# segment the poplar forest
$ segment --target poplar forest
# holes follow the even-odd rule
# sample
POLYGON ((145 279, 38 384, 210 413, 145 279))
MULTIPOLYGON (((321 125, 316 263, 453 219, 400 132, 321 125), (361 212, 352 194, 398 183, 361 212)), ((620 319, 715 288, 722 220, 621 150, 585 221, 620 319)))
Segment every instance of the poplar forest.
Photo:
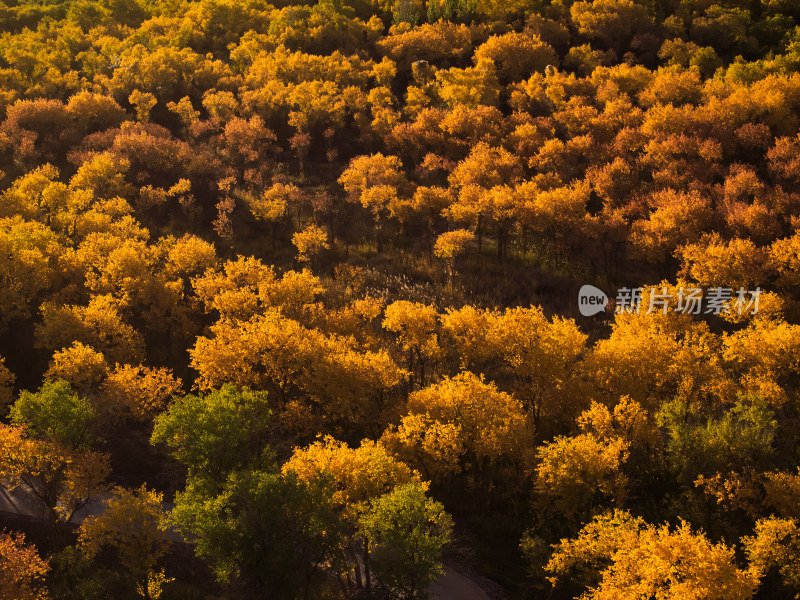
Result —
POLYGON ((224 0, 1 0, 0 5, 0 600, 790 600, 800 597, 800 3, 795 0, 224 0))

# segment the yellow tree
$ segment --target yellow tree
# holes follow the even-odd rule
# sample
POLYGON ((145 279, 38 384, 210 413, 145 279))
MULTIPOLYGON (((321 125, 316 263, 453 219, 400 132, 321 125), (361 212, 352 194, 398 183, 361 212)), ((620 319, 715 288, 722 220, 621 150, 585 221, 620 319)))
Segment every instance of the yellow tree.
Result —
POLYGON ((144 349, 144 342, 141 336, 124 318, 118 301, 109 295, 92 296, 87 306, 73 305, 56 305, 52 303, 44 303, 41 307, 42 323, 36 326, 36 341, 37 347, 53 350, 64 348, 76 341, 94 348, 104 354, 109 361, 124 363, 139 362, 143 359, 144 349))
POLYGON ((276 246, 276 238, 280 223, 290 221, 293 215, 299 215, 299 211, 305 201, 305 197, 301 189, 295 185, 278 182, 266 189, 258 196, 247 196, 246 198, 249 209, 256 219, 269 224, 273 251, 276 246))
POLYGON ((261 298, 259 292, 262 286, 266 286, 275 281, 276 277, 274 270, 256 258, 239 256, 236 260, 229 260, 219 269, 208 269, 201 275, 191 280, 195 293, 205 306, 207 312, 216 311, 223 319, 238 319, 247 320, 261 309, 261 298))
POLYGON ((579 522, 590 516, 592 510, 610 503, 619 506, 624 502, 628 482, 622 471, 622 466, 628 457, 628 442, 618 437, 602 440, 592 434, 584 433, 571 437, 560 436, 537 448, 535 475, 536 506, 545 514, 556 514, 560 518, 579 522))
POLYGON ((447 265, 447 274, 448 280, 451 284, 455 271, 455 263, 458 256, 464 254, 470 246, 474 244, 475 236, 471 231, 464 229, 457 229, 455 230, 446 232, 438 236, 433 248, 433 252, 436 257, 445 261, 447 265))
POLYGON ((90 559, 107 550, 114 552, 117 563, 130 577, 135 588, 145 600, 157 600, 161 595, 160 585, 154 586, 153 582, 164 582, 163 570, 157 570, 159 563, 169 548, 170 543, 168 535, 160 526, 164 516, 163 495, 143 486, 135 491, 117 487, 103 503, 104 507, 100 515, 87 517, 81 524, 78 533, 78 544, 85 555, 90 559))
POLYGON ((794 500, 800 492, 800 468, 796 473, 779 472, 765 473, 762 480, 764 491, 764 503, 782 517, 789 518, 800 519, 800 510, 794 500))
POLYGON ((793 518, 781 518, 773 516, 760 519, 756 522, 754 535, 743 538, 743 543, 750 565, 760 576, 764 577, 771 573, 777 572, 783 585, 794 591, 800 590, 800 531, 797 520, 793 518))
POLYGON ((383 328, 397 334, 399 343, 403 352, 407 354, 407 368, 411 376, 412 389, 416 381, 419 387, 425 387, 425 366, 439 358, 441 351, 438 340, 439 334, 438 314, 434 307, 422 304, 405 301, 396 301, 386 307, 382 324, 383 328), (416 368, 419 373, 418 378, 414 377, 416 368))
POLYGON ((596 401, 576 419, 582 433, 571 437, 559 436, 537 448, 534 476, 535 504, 546 520, 550 514, 558 517, 555 521, 583 522, 598 509, 610 505, 621 506, 625 503, 629 481, 627 473, 646 467, 651 453, 656 450, 660 435, 643 407, 624 396, 612 410, 596 401), (635 468, 625 469, 632 452, 637 456, 635 468))
POLYGON ((378 252, 382 250, 382 229, 390 214, 398 207, 400 198, 405 194, 408 183, 402 171, 402 164, 399 158, 395 156, 388 156, 379 153, 371 155, 359 156, 350 161, 348 167, 342 174, 338 180, 348 194, 351 200, 359 202, 371 212, 378 228, 378 252))
POLYGON ((424 476, 437 483, 458 484, 466 480, 467 488, 477 504, 488 501, 486 497, 478 498, 490 489, 502 489, 512 493, 520 488, 525 465, 531 458, 533 429, 521 402, 470 372, 464 372, 454 377, 445 379, 440 383, 410 394, 407 407, 408 414, 402 418, 399 426, 388 429, 381 439, 402 459, 421 471, 424 476))
POLYGON ((219 269, 208 269, 201 275, 191 281, 196 294, 205 306, 207 312, 217 311, 222 319, 247 320, 269 308, 277 308, 285 315, 295 318, 302 318, 324 290, 319 279, 306 269, 301 272, 288 271, 279 280, 272 267, 264 264, 260 259, 240 256, 235 260, 229 260, 219 269))
POLYGON ((586 208, 591 192, 586 182, 580 182, 567 186, 542 189, 534 182, 524 182, 514 189, 514 202, 518 205, 517 214, 522 225, 545 240, 558 255, 565 253, 567 249, 579 247, 584 241, 583 233, 587 212, 586 208))
POLYGON ((13 385, 16 377, 11 372, 5 365, 5 361, 4 357, 0 356, 0 411, 4 411, 5 407, 11 403, 13 399, 13 385))
POLYGON ((570 381, 585 347, 586 337, 573 321, 557 317, 549 321, 539 307, 508 309, 504 312, 477 309, 468 306, 458 310, 451 310, 442 317, 445 345, 454 353, 463 368, 489 376, 505 389, 512 391, 525 405, 538 429, 548 420, 567 413, 571 421, 576 415, 574 405, 582 400, 569 397, 570 381))
MULTIPOLYGON (((469 155, 457 165, 449 177, 450 185, 458 191, 457 200, 446 210, 446 216, 456 222, 467 223, 475 227, 478 238, 479 250, 482 242, 482 235, 486 227, 494 225, 498 231, 498 238, 508 229, 507 221, 513 217, 514 202, 507 187, 519 181, 521 176, 521 166, 518 158, 502 147, 492 147, 484 142, 480 142, 471 148, 469 155)), ((498 257, 502 255, 498 244, 498 257)))
POLYGON ((56 272, 56 260, 61 253, 60 246, 54 232, 44 225, 34 221, 25 221, 19 215, 0 219, 0 304, 1 310, 0 325, 6 325, 12 318, 25 317, 30 314, 31 304, 36 297, 51 286, 56 272))
POLYGON ((489 59, 496 69, 498 79, 505 84, 526 79, 535 71, 543 71, 549 65, 554 65, 558 64, 558 58, 554 50, 537 36, 529 33, 520 33, 513 32, 500 35, 493 35, 484 43, 475 50, 474 59, 477 64, 489 59))
POLYGON ((557 546, 545 569, 552 574, 551 582, 575 578, 588 588, 581 596, 584 600, 631 600, 644 597, 655 597, 667 600, 747 600, 752 597, 758 584, 758 575, 752 570, 742 570, 736 566, 734 549, 723 542, 713 543, 701 532, 694 532, 688 523, 681 521, 677 527, 651 525, 623 511, 617 511, 597 517, 583 528, 575 538, 562 540, 557 546))
POLYGON ((435 76, 440 86, 438 92, 444 102, 453 110, 458 110, 461 106, 473 108, 482 105, 497 106, 501 87, 498 80, 494 62, 487 56, 477 61, 474 67, 442 69, 436 72, 435 76))
MULTIPOLYGON (((271 391, 279 412, 299 401, 331 421, 327 427, 357 427, 374 428, 384 422, 383 411, 392 409, 391 399, 406 373, 396 365, 386 351, 360 351, 352 339, 328 335, 284 317, 274 309, 241 323, 223 320, 211 327, 214 338, 199 337, 190 354, 193 366, 200 374, 199 385, 206 389, 228 383, 271 391)), ((302 429, 303 423, 294 421, 292 427, 302 429)))
POLYGON ((25 543, 24 534, 11 534, 4 532, 0 532, 0 597, 4 600, 48 600, 50 597, 47 591, 45 579, 50 570, 49 561, 40 557, 35 547, 25 543))
POLYGON ((316 257, 326 250, 330 248, 327 233, 321 228, 313 224, 308 226, 301 231, 295 233, 292 237, 292 242, 298 250, 298 260, 304 263, 309 263, 316 257))
POLYGON ((421 219, 426 228, 426 243, 429 261, 433 251, 435 234, 444 220, 443 213, 454 201, 452 193, 446 188, 431 186, 418 186, 413 196, 407 204, 406 210, 409 214, 403 215, 406 220, 417 218, 421 219))
POLYGON ((580 1, 573 4, 570 11, 571 19, 581 35, 604 42, 607 46, 619 49, 624 48, 626 44, 638 30, 647 26, 652 21, 645 6, 636 3, 632 0, 595 0, 592 2, 580 1))
POLYGON ((302 482, 325 481, 327 477, 332 481, 333 491, 330 501, 334 510, 338 512, 349 526, 345 533, 342 550, 345 558, 345 565, 334 565, 351 585, 354 577, 356 588, 369 590, 371 586, 371 577, 369 564, 370 550, 368 539, 359 535, 357 530, 360 519, 369 512, 371 503, 406 484, 419 481, 418 475, 384 448, 381 444, 366 439, 355 449, 329 436, 304 448, 297 448, 283 467, 284 474, 294 473, 302 482), (358 559, 359 554, 363 561, 363 567, 358 559))
POLYGON ((47 512, 52 524, 70 521, 78 510, 105 491, 104 482, 110 471, 107 456, 96 452, 85 450, 73 451, 55 442, 27 437, 24 427, 0 425, 0 446, 4 450, 0 458, 0 473, 10 489, 20 486, 33 496, 47 512))
POLYGON ((796 233, 790 237, 776 240, 771 245, 769 251, 769 264, 778 274, 778 284, 781 288, 789 290, 796 290, 800 284, 800 278, 798 275, 800 268, 800 236, 796 233))
POLYGON ((713 286, 725 286, 735 289, 742 287, 752 289, 757 285, 766 283, 768 256, 765 250, 755 245, 751 240, 736 238, 725 241, 717 232, 701 238, 698 242, 684 245, 677 252, 683 263, 683 273, 702 285, 713 286))
POLYGON ((647 292, 643 294, 639 314, 624 312, 616 315, 610 337, 597 341, 580 368, 594 387, 595 397, 610 404, 624 394, 651 410, 656 410, 661 403, 678 395, 686 401, 699 402, 705 406, 718 404, 736 394, 722 360, 721 348, 722 340, 710 331, 707 325, 692 318, 691 314, 676 313, 678 299, 683 302, 683 311, 691 313, 690 287, 685 285, 681 298, 681 286, 662 286, 655 289, 660 295, 665 287, 670 296, 668 313, 664 314, 658 298, 647 292), (654 310, 648 314, 651 296, 654 303, 654 310), (647 361, 640 360, 642 356, 648 356, 647 361))
POLYGON ((794 387, 797 376, 800 371, 800 363, 798 359, 798 335, 800 327, 765 315, 752 320, 748 326, 734 333, 725 336, 722 354, 725 364, 731 375, 737 378, 741 388, 762 397, 776 409, 780 409, 788 400, 788 394, 794 387))
POLYGON ((118 364, 108 375, 93 400, 100 416, 104 418, 105 424, 110 425, 129 419, 146 423, 165 410, 173 396, 181 391, 182 384, 181 379, 174 377, 170 369, 118 364))
POLYGON ((65 380, 76 390, 83 394, 88 394, 98 389, 100 384, 106 377, 109 371, 109 367, 103 354, 80 342, 74 342, 71 346, 63 348, 54 353, 48 369, 45 374, 45 378, 53 381, 58 380, 65 380))
POLYGON ((630 238, 638 252, 649 260, 666 265, 677 248, 685 244, 696 242, 704 229, 710 224, 712 215, 710 199, 699 196, 668 189, 654 193, 651 199, 654 209, 647 218, 634 223, 630 238))

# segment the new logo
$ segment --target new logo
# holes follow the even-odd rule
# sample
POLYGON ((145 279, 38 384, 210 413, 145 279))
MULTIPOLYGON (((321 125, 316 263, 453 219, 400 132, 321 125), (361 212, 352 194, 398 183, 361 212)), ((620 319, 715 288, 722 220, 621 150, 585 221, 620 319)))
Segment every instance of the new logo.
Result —
POLYGON ((580 313, 584 316, 589 317, 604 311, 609 299, 607 295, 601 290, 591 285, 584 285, 579 289, 578 300, 580 313))

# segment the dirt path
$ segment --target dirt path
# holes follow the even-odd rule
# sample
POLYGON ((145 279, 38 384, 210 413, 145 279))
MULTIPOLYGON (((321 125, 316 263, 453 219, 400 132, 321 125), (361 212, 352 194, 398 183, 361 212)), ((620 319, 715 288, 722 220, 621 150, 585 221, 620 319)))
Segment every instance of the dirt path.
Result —
POLYGON ((429 590, 433 599, 444 600, 490 600, 490 596, 474 581, 456 569, 453 565, 445 564, 445 574, 437 581, 430 586, 429 590))

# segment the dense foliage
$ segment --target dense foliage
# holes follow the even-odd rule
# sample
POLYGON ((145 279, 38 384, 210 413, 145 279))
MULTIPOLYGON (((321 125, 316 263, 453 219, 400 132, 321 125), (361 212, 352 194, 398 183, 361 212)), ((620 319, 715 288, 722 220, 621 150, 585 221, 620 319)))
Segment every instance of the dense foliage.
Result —
POLYGON ((422 598, 443 569, 443 555, 497 581, 511 598, 792 599, 800 589, 800 12, 795 0, 326 0, 313 4, 236 0, 2 0, 0 45, 0 479, 4 487, 28 494, 46 517, 38 526, 3 517, 3 525, 29 534, 0 531, 0 598, 15 598, 422 598), (580 317, 575 293, 586 282, 605 289, 645 286, 640 312, 580 317), (683 288, 732 288, 719 314, 681 310, 683 288), (758 313, 735 311, 736 290, 750 303, 760 289, 758 313))

